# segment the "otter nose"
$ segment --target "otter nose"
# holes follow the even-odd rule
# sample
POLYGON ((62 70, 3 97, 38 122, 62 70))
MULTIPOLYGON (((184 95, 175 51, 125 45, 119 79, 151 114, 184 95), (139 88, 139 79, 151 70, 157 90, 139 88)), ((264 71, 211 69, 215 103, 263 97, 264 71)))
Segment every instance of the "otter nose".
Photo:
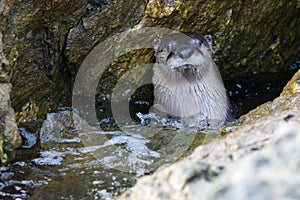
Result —
POLYGON ((184 59, 190 58, 193 52, 193 49, 189 48, 181 48, 177 53, 178 56, 184 59))

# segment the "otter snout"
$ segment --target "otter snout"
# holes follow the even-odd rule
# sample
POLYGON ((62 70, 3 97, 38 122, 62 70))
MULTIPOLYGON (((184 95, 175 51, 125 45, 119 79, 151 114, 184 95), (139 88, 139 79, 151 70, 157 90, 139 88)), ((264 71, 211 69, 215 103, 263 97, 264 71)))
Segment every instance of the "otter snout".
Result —
POLYGON ((168 60, 173 59, 185 60, 191 57, 194 52, 194 50, 193 46, 189 45, 184 45, 176 43, 178 42, 173 41, 169 41, 166 43, 161 43, 163 42, 159 39, 155 39, 153 42, 153 44, 155 51, 155 55, 157 59, 157 62, 163 64, 167 64, 168 60))
POLYGON ((217 120, 221 126, 226 122, 231 120, 230 104, 226 94, 225 88, 217 67, 212 58, 211 49, 212 39, 210 35, 203 36, 198 34, 192 33, 185 35, 177 33, 166 35, 160 39, 154 39, 153 46, 155 51, 156 63, 153 68, 154 98, 155 104, 163 105, 164 112, 171 116, 177 117, 184 119, 193 117, 191 121, 197 123, 202 120, 217 120))

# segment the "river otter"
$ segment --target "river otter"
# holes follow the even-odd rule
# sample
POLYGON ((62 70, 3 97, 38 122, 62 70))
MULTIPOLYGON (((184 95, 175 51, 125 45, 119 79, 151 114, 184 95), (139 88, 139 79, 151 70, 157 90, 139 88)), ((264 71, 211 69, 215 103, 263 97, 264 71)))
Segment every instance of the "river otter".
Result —
POLYGON ((212 39, 210 35, 203 36, 195 33, 188 33, 184 34, 178 33, 174 33, 166 35, 159 39, 154 39, 153 46, 155 51, 156 63, 154 64, 153 71, 154 97, 155 109, 167 114, 169 116, 179 118, 188 123, 189 126, 198 126, 205 121, 208 126, 213 122, 212 128, 217 128, 232 120, 230 105, 223 82, 217 67, 212 58, 212 39))

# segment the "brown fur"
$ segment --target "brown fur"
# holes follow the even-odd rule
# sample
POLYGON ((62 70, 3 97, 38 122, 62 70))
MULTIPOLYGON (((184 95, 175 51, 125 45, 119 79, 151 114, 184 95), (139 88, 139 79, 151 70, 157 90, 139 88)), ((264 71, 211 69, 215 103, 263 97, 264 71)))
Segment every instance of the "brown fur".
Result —
POLYGON ((155 51, 156 61, 153 70, 154 95, 156 107, 160 111, 172 116, 179 117, 182 119, 191 119, 188 124, 198 124, 203 120, 218 120, 222 124, 231 119, 230 105, 226 93, 223 82, 217 67, 211 57, 211 37, 198 35, 193 33, 188 36, 183 34, 175 33, 176 34, 167 35, 160 39, 155 39, 153 43, 155 51))

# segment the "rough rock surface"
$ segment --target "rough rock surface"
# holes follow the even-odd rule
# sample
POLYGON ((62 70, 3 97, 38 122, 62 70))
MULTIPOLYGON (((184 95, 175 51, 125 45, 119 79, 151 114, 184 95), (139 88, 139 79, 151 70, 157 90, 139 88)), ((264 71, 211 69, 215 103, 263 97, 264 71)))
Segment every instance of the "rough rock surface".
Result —
MULTIPOLYGON (((72 82, 80 65, 87 54, 98 44, 110 36, 125 30, 147 27, 161 27, 184 31, 192 31, 213 34, 215 42, 215 54, 216 62, 224 76, 248 72, 285 72, 287 68, 299 68, 299 30, 300 19, 299 4, 295 1, 268 0, 263 2, 222 1, 208 1, 204 0, 190 1, 175 0, 171 1, 161 1, 157 0, 145 1, 124 0, 118 1, 109 0, 99 1, 94 0, 84 1, 73 0, 65 1, 57 0, 43 1, 21 0, 0 1, 0 30, 3 34, 4 52, 9 62, 7 69, 9 77, 13 85, 12 92, 12 104, 19 116, 28 116, 27 123, 33 118, 37 118, 41 123, 47 113, 55 111, 57 107, 69 105, 72 82), (31 116, 23 112, 32 112, 32 110, 24 109, 28 103, 35 104, 38 111, 31 116)), ((113 83, 123 71, 134 67, 135 61, 145 63, 152 59, 147 49, 147 51, 130 53, 114 64, 113 68, 103 85, 105 91, 112 87, 113 83)))
POLYGON ((8 78, 4 69, 4 65, 8 65, 8 62, 5 57, 3 53, 2 44, 2 34, 0 31, 0 74, 1 72, 0 79, 0 135, 0 165, 5 163, 9 160, 13 158, 14 151, 21 143, 21 139, 18 133, 17 125, 15 120, 14 111, 11 107, 10 98, 11 89, 12 85, 8 82, 8 78))
MULTIPOLYGON (((118 1, 108 0, 99 1, 95 0, 82 1, 76 0, 63 1, 59 0, 40 1, 28 0, 0 0, 0 7, 0 130, 0 156, 1 164, 12 158, 14 150, 21 142, 10 103, 10 90, 13 108, 17 111, 17 121, 19 125, 28 125, 28 123, 37 123, 34 132, 46 115, 61 106, 70 105, 72 85, 79 67, 86 55, 98 44, 109 37, 125 30, 133 30, 145 27, 163 27, 183 31, 191 31, 213 34, 215 42, 214 46, 216 62, 224 76, 242 73, 253 73, 253 76, 262 73, 285 72, 299 68, 300 34, 300 6, 299 1, 273 0, 251 2, 222 0, 218 1, 199 0, 193 1, 172 0, 168 1, 152 0, 146 1, 122 0, 118 1)), ((299 183, 299 153, 299 135, 295 135, 299 122, 299 72, 278 99, 263 105, 224 129, 220 135, 221 139, 216 142, 198 148, 191 156, 176 164, 158 171, 154 175, 142 178, 131 192, 126 193, 122 198, 143 199, 148 196, 166 199, 197 199, 203 195, 203 199, 216 198, 270 198, 270 191, 278 191, 274 195, 279 198, 286 194, 291 198, 299 199, 299 193, 293 187, 299 183), (265 191, 258 194, 266 196, 251 196, 256 188, 265 191), (250 166, 245 174, 241 176, 245 165, 250 166), (278 152, 289 156, 284 157, 272 152, 278 152), (235 193, 240 187, 243 193, 235 193), (281 128, 289 125, 291 129, 281 128), (284 181, 286 187, 280 187, 284 181), (250 189, 245 191, 245 184, 250 189)), ((150 49, 126 54, 113 64, 103 83, 104 90, 110 89, 124 71, 133 68, 136 63, 151 62, 152 56, 150 49)), ((57 128, 68 128, 68 122, 58 117, 57 128)), ((252 85, 252 80, 246 82, 252 85)))
POLYGON ((42 121, 41 116, 44 117, 47 112, 51 112, 51 109, 66 104, 66 97, 68 96, 71 84, 68 78, 68 71, 63 63, 64 58, 63 54, 65 47, 65 38, 71 26, 78 20, 84 11, 86 3, 85 1, 26 1, 28 0, 16 1, 11 0, 9 4, 1 4, 7 12, 3 13, 1 28, 4 34, 4 51, 7 58, 10 63, 8 73, 11 81, 13 85, 11 98, 13 106, 22 117, 28 115, 26 123, 30 122, 31 118, 37 118, 42 121), (39 111, 30 116, 24 112, 32 113, 32 110, 24 107, 29 104, 35 104, 39 111))
MULTIPOLYGON (((298 188, 300 182, 299 169, 300 113, 300 97, 299 92, 293 94, 289 93, 285 90, 282 96, 274 100, 259 107, 223 129, 224 138, 199 147, 189 156, 176 163, 156 171, 153 175, 142 177, 135 186, 120 197, 119 199, 270 199, 300 199, 300 194, 298 188)), ((299 86, 300 71, 298 71, 288 86, 294 85, 294 92, 299 86)))
POLYGON ((59 143, 60 141, 69 139, 71 140, 75 138, 74 134, 73 136, 71 130, 75 128, 74 127, 73 121, 71 121, 72 117, 70 112, 68 111, 62 111, 64 112, 56 113, 51 113, 47 115, 47 119, 43 122, 40 132, 40 145, 43 150, 48 149, 51 147, 53 148, 54 145, 59 143))

